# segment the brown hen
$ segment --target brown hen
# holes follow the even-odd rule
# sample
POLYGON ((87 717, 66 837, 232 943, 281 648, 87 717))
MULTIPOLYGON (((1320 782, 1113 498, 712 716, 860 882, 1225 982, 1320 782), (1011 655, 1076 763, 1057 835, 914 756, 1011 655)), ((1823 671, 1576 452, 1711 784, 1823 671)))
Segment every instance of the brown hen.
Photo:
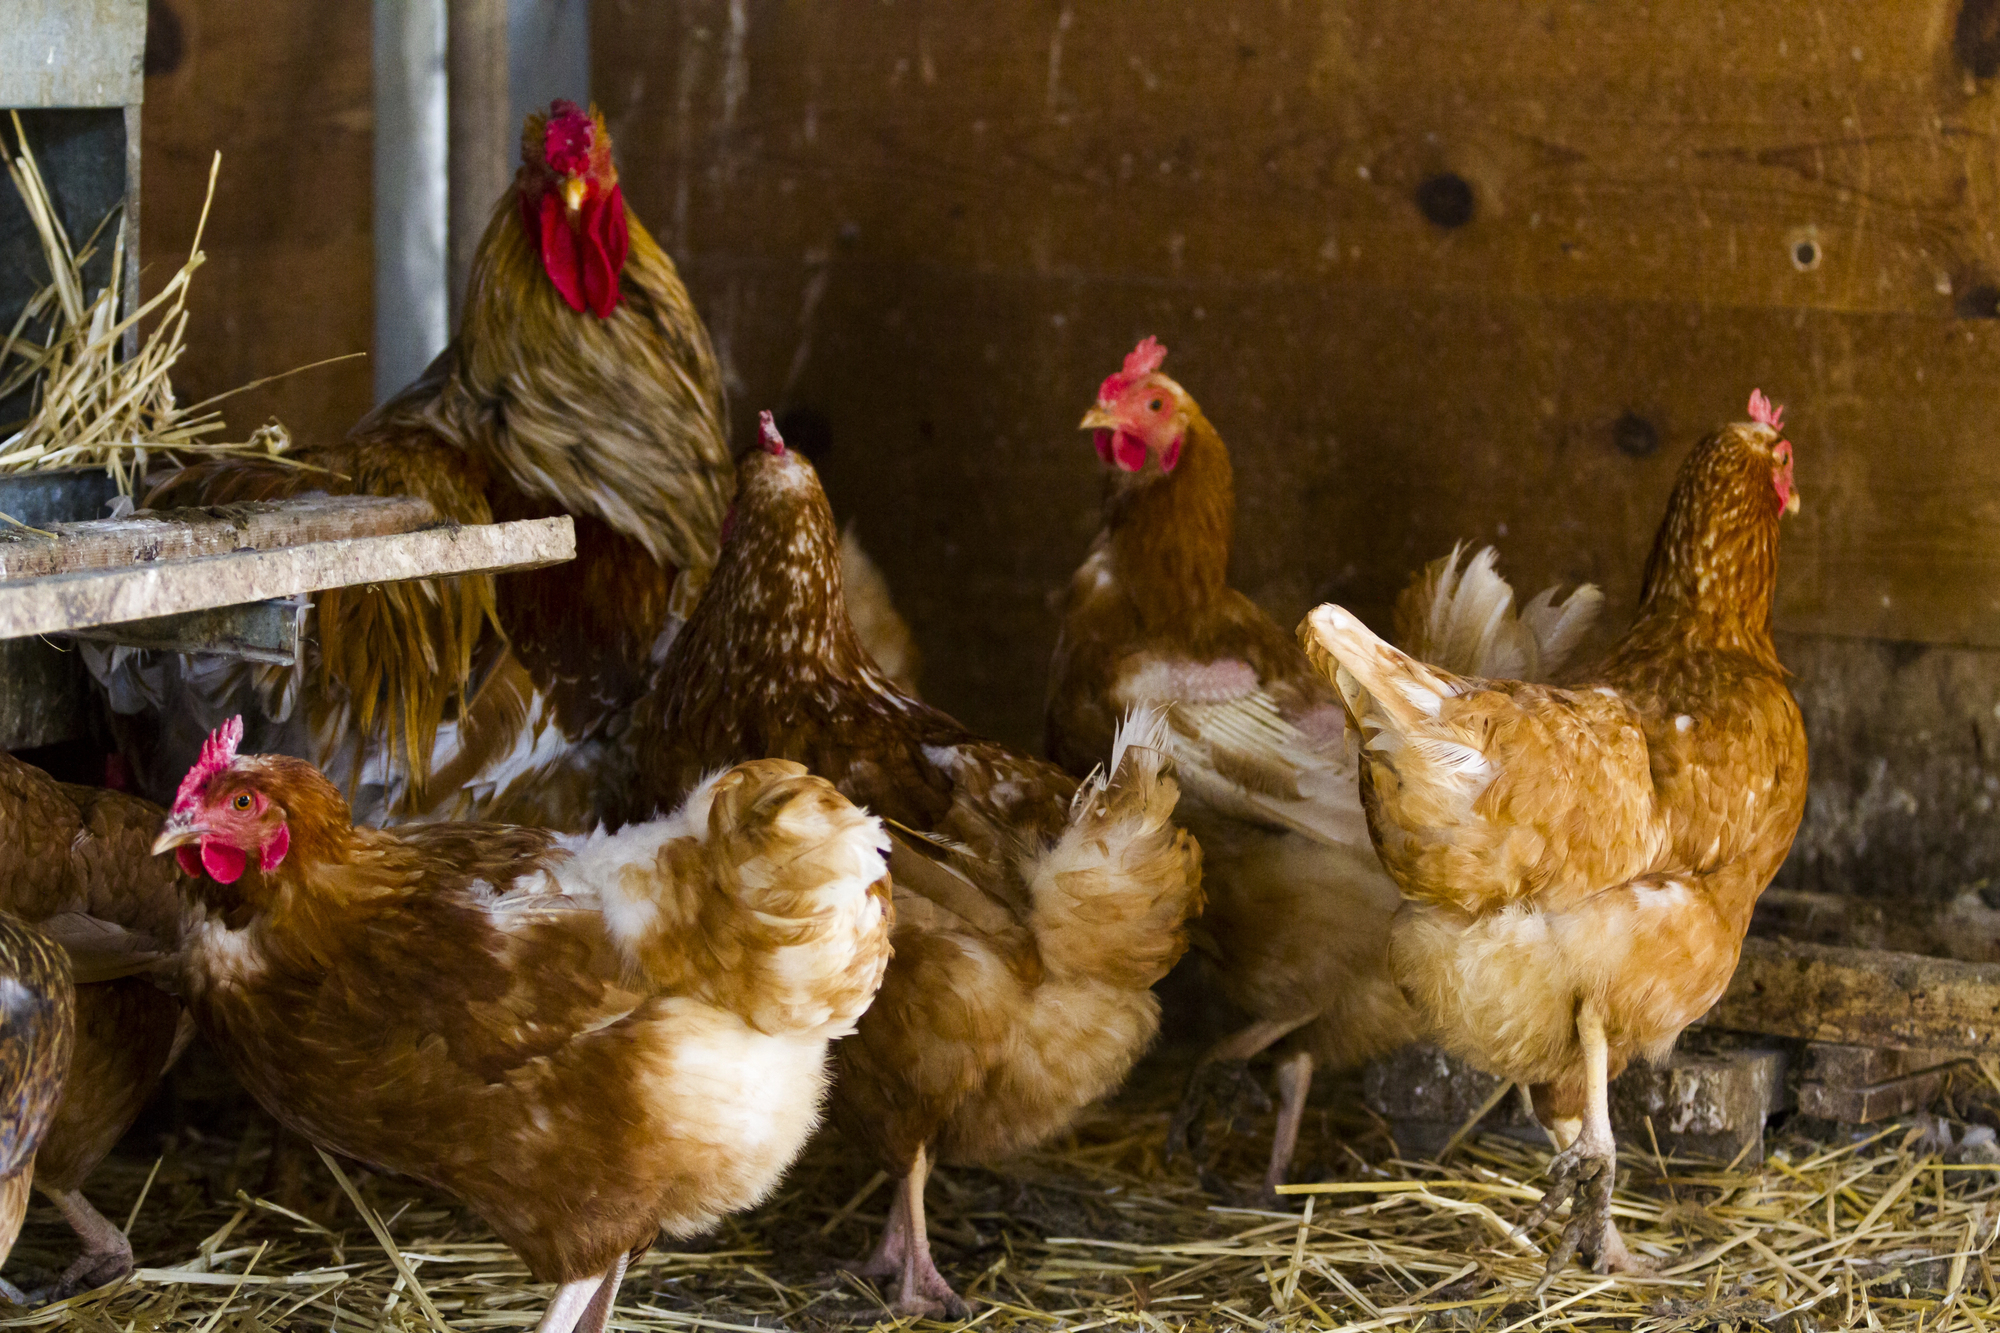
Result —
MULTIPOLYGON (((74 1022, 74 995, 70 962, 62 948, 9 912, 0 909, 0 1109, 0 1204, 0 1264, 4 1262, 20 1232, 38 1162, 38 1148, 47 1142, 71 1060, 74 1022)), ((19 1306, 29 1298, 1 1279, 0 1293, 19 1306)))
POLYGON ((149 962, 170 950, 178 935, 181 901, 178 871, 149 854, 163 812, 158 806, 120 793, 60 783, 38 769, 0 752, 0 878, 0 908, 43 930, 76 953, 75 1054, 61 1087, 62 1096, 35 1165, 34 1182, 83 1240, 85 1252, 66 1269, 51 1294, 55 1300, 130 1273, 134 1260, 127 1236, 90 1204, 81 1191, 86 1179, 134 1121, 192 1032, 178 1001, 139 974, 149 962))
POLYGON ((237 756, 238 725, 211 739, 155 844, 201 872, 189 887, 199 911, 176 962, 190 1009, 245 1086, 279 1122, 315 1144, 454 1193, 479 1213, 539 1280, 560 1284, 539 1327, 547 1333, 603 1329, 627 1263, 661 1233, 686 1238, 768 1195, 819 1119, 830 1042, 848 1032, 877 989, 890 951, 888 890, 881 825, 796 764, 764 760, 710 775, 671 814, 608 834, 573 836, 503 825, 439 823, 386 832, 352 825, 344 799, 310 764, 283 756, 237 756))
POLYGON ((1109 747, 1109 767, 1081 786, 1053 766, 974 736, 952 718, 896 690, 862 649, 844 608, 837 532, 811 464, 786 449, 765 413, 764 447, 742 461, 735 524, 708 590, 634 719, 642 793, 668 806, 716 766, 759 754, 798 760, 885 819, 896 839, 891 861, 898 915, 894 957, 880 996, 839 1050, 834 1114, 849 1135, 871 1149, 899 1185, 881 1244, 863 1272, 899 1278, 897 1309, 911 1313, 966 1309, 932 1263, 924 1221, 923 1186, 933 1161, 987 1161, 1043 1141, 1120 1082, 1156 1033, 1159 1009, 1150 989, 1184 949, 1184 920, 1199 909, 1199 849, 1170 823, 1177 793, 1147 719, 1130 720, 1109 747))
POLYGON ((1363 794, 1373 840, 1406 901, 1393 926, 1391 969, 1434 1039, 1484 1069, 1532 1087, 1537 1112, 1561 1146, 1536 1222, 1574 1195, 1572 1217, 1548 1266, 1552 1275, 1580 1247, 1602 1272, 1640 1269, 1610 1220, 1615 1151, 1606 1086, 1633 1058, 1657 1059, 1727 988, 1757 898, 1786 856, 1804 809, 1807 770, 1804 728, 1770 636, 1780 516, 1797 508, 1790 443, 1781 437, 1780 414, 1756 393, 1750 423, 1727 426, 1699 443, 1682 466, 1647 565, 1638 618, 1607 658, 1577 673, 1567 688, 1462 677, 1418 663, 1378 639, 1342 608, 1323 605, 1300 628, 1308 654, 1337 688, 1363 738, 1363 794))
MULTIPOLYGON (((1276 1045, 1281 1102, 1265 1180, 1267 1192, 1286 1181, 1315 1067, 1350 1068, 1414 1038, 1416 1021, 1388 973, 1387 934, 1400 898, 1370 844, 1357 783, 1357 764, 1336 697, 1289 634, 1227 581, 1235 514, 1232 465, 1225 442, 1187 390, 1160 370, 1166 349, 1148 337, 1104 383, 1082 427, 1093 431, 1108 473, 1103 529, 1068 589, 1050 679, 1046 718, 1049 752, 1073 772, 1088 771, 1124 710, 1149 705, 1169 709, 1168 747, 1184 792, 1178 816, 1203 845, 1209 903, 1202 922, 1210 968, 1224 994, 1253 1020, 1203 1054, 1169 1134, 1173 1150, 1199 1137, 1207 1103, 1226 1091, 1262 1098, 1244 1062, 1276 1045)), ((1398 606, 1398 637, 1423 659, 1473 674, 1539 675, 1570 651, 1602 602, 1595 588, 1580 588, 1558 607, 1550 589, 1519 613, 1489 547, 1462 562, 1459 550, 1423 570, 1398 606)))

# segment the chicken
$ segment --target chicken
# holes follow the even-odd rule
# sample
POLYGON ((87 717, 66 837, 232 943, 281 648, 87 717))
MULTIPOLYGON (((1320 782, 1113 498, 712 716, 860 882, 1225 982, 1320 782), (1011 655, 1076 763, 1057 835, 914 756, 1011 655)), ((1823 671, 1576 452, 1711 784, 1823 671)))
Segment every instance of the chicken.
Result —
POLYGON ((765 413, 762 448, 741 462, 735 524, 708 590, 634 717, 641 793, 663 807, 678 800, 715 766, 758 754, 801 761, 889 824, 898 919, 894 956, 878 1000, 838 1051, 834 1111, 839 1124, 899 1182, 882 1243, 861 1272, 899 1278, 897 1310, 911 1314, 967 1309, 932 1262, 922 1195, 933 1162, 990 1160, 1043 1141, 1120 1083, 1157 1031, 1158 1006, 1149 989, 1184 950, 1184 920, 1199 909, 1199 848, 1169 822, 1177 796, 1148 718, 1130 719, 1111 746, 1109 766, 1081 785, 1051 765, 974 736, 953 719, 898 692, 862 651, 843 605, 837 535, 812 465, 785 447, 765 413))
MULTIPOLYGON (((38 1154, 54 1119, 72 1054, 74 1027, 74 994, 68 957, 60 947, 13 915, 0 910, 0 1109, 0 1213, 0 1262, 4 1262, 22 1229, 38 1154)), ((1 1279, 0 1292, 17 1305, 28 1304, 26 1296, 1 1279)))
POLYGON ((212 736, 154 844, 202 872, 189 893, 199 910, 180 947, 180 983, 200 1027, 267 1112, 310 1142, 453 1193, 480 1214, 537 1279, 560 1284, 539 1327, 547 1333, 602 1330, 627 1263, 661 1233, 686 1238, 767 1196, 819 1120, 831 1042, 849 1032, 881 983, 892 919, 881 825, 796 764, 766 759, 707 776, 670 815, 583 837, 495 824, 436 823, 387 832, 353 825, 344 798, 312 765, 286 756, 239 756, 240 722, 212 736))
MULTIPOLYGON (((1279 1115, 1266 1174, 1266 1191, 1286 1181, 1314 1068, 1355 1066, 1415 1037, 1415 1021, 1386 968, 1389 925, 1400 899, 1369 843, 1353 756, 1337 699, 1290 636, 1226 580, 1235 518, 1228 448, 1189 393, 1160 370, 1166 350, 1150 337, 1105 381, 1085 421, 1110 472, 1102 530, 1067 592, 1050 678, 1046 717, 1048 752, 1072 772, 1088 771, 1123 711, 1149 705, 1170 709, 1169 750, 1184 791, 1179 817, 1202 843, 1210 901, 1202 921, 1214 974, 1224 994, 1254 1020, 1204 1053, 1170 1133, 1175 1151, 1196 1139, 1208 1101, 1227 1091, 1262 1099, 1244 1062, 1278 1044, 1279 1115)), ((1561 660, 1592 620, 1602 597, 1586 586, 1557 606, 1552 588, 1518 615, 1489 548, 1462 565, 1459 550, 1425 570, 1398 606, 1402 640, 1422 657, 1473 671, 1536 674, 1561 660)))
POLYGON ((134 1121, 193 1031, 178 1001, 143 975, 177 940, 182 903, 178 870, 148 854, 163 811, 155 805, 120 793, 60 783, 34 767, 0 752, 0 908, 52 937, 75 956, 74 1048, 55 1113, 36 1159, 33 1181, 84 1241, 84 1252, 62 1274, 50 1295, 54 1300, 113 1280, 133 1270, 133 1256, 127 1236, 92 1206, 81 1191, 87 1178, 134 1121))
POLYGON ((150 506, 210 504, 324 492, 422 496, 448 520, 469 523, 570 514, 576 522, 576 561, 546 570, 345 588, 320 594, 314 612, 316 651, 301 681, 283 668, 92 650, 118 711, 139 715, 128 744, 142 788, 163 799, 211 729, 234 712, 246 713, 254 746, 309 757, 351 795, 363 820, 493 817, 579 831, 592 827, 619 784, 617 739, 655 663, 713 563, 734 482, 723 394, 710 340, 671 261, 625 206, 603 119, 560 100, 527 120, 517 181, 498 205, 475 256, 459 335, 416 382, 364 419, 344 441, 298 452, 305 468, 231 457, 187 468, 150 493, 150 506))
POLYGON ((1606 658, 1575 675, 1565 688, 1465 677, 1416 662, 1379 640, 1339 606, 1320 606, 1300 628, 1309 656, 1337 689, 1363 740, 1363 796, 1373 840, 1406 901, 1392 930, 1391 970, 1427 1028, 1445 1048, 1502 1077, 1530 1086, 1537 1113, 1560 1146, 1534 1226, 1569 1197, 1573 1212, 1547 1270, 1552 1276, 1580 1248, 1601 1272, 1639 1269, 1610 1220, 1615 1153, 1606 1086, 1632 1059, 1662 1058, 1683 1028, 1721 997, 1735 967, 1756 899, 1784 860, 1803 813, 1808 769, 1804 728, 1770 635, 1780 518, 1799 504, 1781 413, 1755 393, 1748 421, 1707 436, 1683 462, 1646 568, 1638 617, 1606 658))

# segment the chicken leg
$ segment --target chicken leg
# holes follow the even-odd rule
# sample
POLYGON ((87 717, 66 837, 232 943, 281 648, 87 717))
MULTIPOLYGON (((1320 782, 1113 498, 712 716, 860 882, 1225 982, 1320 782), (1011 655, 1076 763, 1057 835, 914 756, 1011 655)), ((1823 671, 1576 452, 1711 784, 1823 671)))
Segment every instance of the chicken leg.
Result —
POLYGON ((878 1278, 897 1277, 900 1285, 892 1309, 901 1316, 948 1316, 957 1319, 968 1318, 972 1307, 954 1291, 937 1270, 932 1258, 925 1225, 923 1195, 930 1167, 925 1149, 919 1149, 908 1173, 899 1182, 878 1247, 868 1259, 850 1269, 859 1275, 878 1278))
POLYGON ((603 1333, 618 1289, 629 1263, 630 1254, 621 1254, 612 1267, 605 1272, 561 1284, 536 1327, 536 1333, 603 1333))
POLYGON ((1314 1058, 1310 1050, 1300 1049, 1282 1058, 1277 1065, 1277 1083, 1279 1091, 1279 1108, 1265 1184, 1266 1195, 1275 1198, 1278 1187, 1287 1183, 1314 1071, 1314 1058))
POLYGON ((82 1254, 70 1264, 52 1290, 49 1299, 57 1300, 107 1284, 131 1272, 135 1263, 128 1236, 106 1218, 77 1190, 45 1190, 44 1194, 85 1245, 82 1254))
MULTIPOLYGON (((1228 1107, 1232 1124, 1236 1110, 1246 1101, 1261 1111, 1270 1109, 1268 1094, 1248 1075, 1248 1061, 1314 1017, 1310 1015, 1294 1020, 1260 1020, 1226 1037, 1205 1051, 1190 1075, 1188 1085, 1170 1123, 1165 1150, 1169 1159, 1189 1151, 1199 1158, 1198 1167, 1205 1166, 1205 1117, 1211 1106, 1228 1107)), ((1290 1145, 1283 1148, 1283 1163, 1279 1163, 1280 1145, 1274 1141, 1272 1169, 1289 1168, 1290 1145)))
POLYGON ((1579 1128, 1571 1129, 1575 1122, 1557 1120, 1550 1128, 1554 1136, 1570 1136, 1570 1142, 1552 1159, 1549 1167, 1550 1187, 1519 1231, 1525 1233, 1540 1225, 1566 1200, 1572 1201, 1571 1217, 1536 1289, 1539 1294, 1579 1250, 1592 1259, 1594 1272, 1636 1274, 1650 1270, 1650 1265, 1629 1253, 1611 1217, 1616 1147, 1608 1110, 1608 1050, 1599 1003, 1588 999, 1579 1006, 1576 1025, 1584 1059, 1585 1112, 1579 1128))

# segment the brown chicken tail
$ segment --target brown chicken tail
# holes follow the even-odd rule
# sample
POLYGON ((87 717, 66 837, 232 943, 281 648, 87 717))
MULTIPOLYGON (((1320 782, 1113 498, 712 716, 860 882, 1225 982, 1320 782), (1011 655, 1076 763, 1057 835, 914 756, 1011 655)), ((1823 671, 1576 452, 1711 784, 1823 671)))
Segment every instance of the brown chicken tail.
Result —
POLYGON ((1171 823, 1179 792, 1165 752, 1165 714, 1157 709, 1140 709, 1127 716, 1116 735, 1110 766, 1095 773, 1080 786, 1063 836, 1030 867, 1031 921, 1044 964, 1056 975, 1091 976, 1123 988, 1146 989, 1163 977, 1187 948, 1186 922, 1201 912, 1201 853, 1193 838, 1171 823))
POLYGON ((663 992, 687 993, 734 1014, 765 1035, 827 1040, 850 1032, 879 986, 890 955, 889 934, 893 921, 886 861, 888 842, 879 822, 795 762, 763 759, 736 766, 703 782, 673 815, 607 838, 587 840, 575 854, 576 870, 598 882, 607 927, 634 965, 663 992), (598 855, 610 862, 602 873, 588 861, 598 855), (650 852, 651 867, 631 863, 650 852))

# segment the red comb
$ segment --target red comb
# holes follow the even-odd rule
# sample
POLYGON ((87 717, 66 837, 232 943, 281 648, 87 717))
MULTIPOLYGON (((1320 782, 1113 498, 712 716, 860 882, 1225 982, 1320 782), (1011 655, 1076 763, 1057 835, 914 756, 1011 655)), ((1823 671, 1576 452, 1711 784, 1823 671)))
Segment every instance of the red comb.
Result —
POLYGON ((1754 389, 1749 401, 1749 413, 1753 421, 1770 427, 1773 431, 1782 432, 1783 406, 1775 405, 1759 390, 1754 389))
POLYGON ((562 176, 581 175, 588 167, 595 134, 595 123, 573 102, 560 99, 552 103, 545 130, 544 155, 548 167, 562 176))
POLYGON ((228 768, 234 759, 243 735, 243 722, 240 714, 219 725, 204 743, 196 763, 186 774, 178 788, 172 810, 177 813, 192 809, 198 802, 209 779, 228 768))
POLYGON ((1159 369, 1167 354, 1167 349, 1153 336, 1149 335, 1125 357, 1121 371, 1106 378, 1100 387, 1099 398, 1105 400, 1116 398, 1125 388, 1159 369))
POLYGON ((786 452, 786 446, 770 411, 762 411, 759 415, 760 444, 764 451, 775 456, 783 456, 786 452))

